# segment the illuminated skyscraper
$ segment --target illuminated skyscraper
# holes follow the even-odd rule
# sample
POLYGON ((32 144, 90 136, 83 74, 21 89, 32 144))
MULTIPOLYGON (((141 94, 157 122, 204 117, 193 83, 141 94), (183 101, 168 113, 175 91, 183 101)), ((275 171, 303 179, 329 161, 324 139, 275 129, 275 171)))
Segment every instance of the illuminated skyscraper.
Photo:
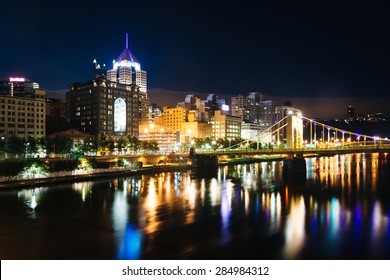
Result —
POLYGON ((140 87, 140 91, 146 93, 147 91, 147 73, 145 70, 141 70, 141 65, 137 59, 133 55, 128 47, 128 35, 126 32, 126 48, 122 52, 117 59, 113 61, 113 68, 107 71, 107 79, 111 81, 116 82, 123 84, 129 85, 130 84, 134 84, 140 87))
POLYGON ((137 59, 133 55, 128 47, 128 35, 126 32, 126 48, 122 52, 117 59, 113 61, 113 68, 107 71, 107 79, 113 82, 119 83, 125 85, 129 85, 131 84, 139 86, 139 113, 141 122, 149 122, 149 101, 147 97, 147 73, 145 70, 141 70, 141 65, 137 59))

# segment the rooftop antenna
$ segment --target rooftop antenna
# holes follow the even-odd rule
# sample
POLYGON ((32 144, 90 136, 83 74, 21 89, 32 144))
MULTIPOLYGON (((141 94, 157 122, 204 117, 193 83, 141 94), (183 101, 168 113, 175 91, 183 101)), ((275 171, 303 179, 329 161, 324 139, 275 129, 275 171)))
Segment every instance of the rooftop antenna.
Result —
POLYGON ((128 33, 126 33, 126 49, 128 49, 128 33))

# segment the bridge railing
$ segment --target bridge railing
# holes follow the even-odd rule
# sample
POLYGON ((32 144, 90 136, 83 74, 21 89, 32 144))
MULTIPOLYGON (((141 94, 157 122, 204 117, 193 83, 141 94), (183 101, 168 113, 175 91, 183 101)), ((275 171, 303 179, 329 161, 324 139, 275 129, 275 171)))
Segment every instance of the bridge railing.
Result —
POLYGON ((315 147, 293 148, 281 148, 247 149, 234 149, 236 150, 228 149, 204 150, 197 150, 196 153, 199 154, 223 154, 227 155, 242 154, 280 154, 303 153, 307 154, 310 153, 338 152, 345 152, 352 151, 350 152, 385 151, 390 151, 390 144, 381 144, 383 145, 375 144, 370 145, 363 145, 359 146, 353 145, 348 146, 324 147, 315 147))

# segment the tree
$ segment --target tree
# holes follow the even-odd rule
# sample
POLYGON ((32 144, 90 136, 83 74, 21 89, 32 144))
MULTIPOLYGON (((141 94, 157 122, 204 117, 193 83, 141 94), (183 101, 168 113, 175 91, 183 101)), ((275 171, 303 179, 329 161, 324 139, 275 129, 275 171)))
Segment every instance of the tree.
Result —
POLYGON ((107 141, 108 143, 108 148, 110 152, 114 151, 115 147, 115 142, 113 138, 111 137, 109 137, 107 141))
POLYGON ((98 144, 98 152, 99 150, 102 156, 103 154, 103 156, 110 150, 111 142, 112 142, 112 138, 107 138, 107 136, 106 135, 102 135, 99 137, 98 144))
POLYGON ((83 152, 87 152, 95 154, 97 153, 98 145, 98 143, 97 138, 92 136, 92 137, 85 138, 81 147, 81 149, 83 152))
POLYGON ((204 143, 204 140, 201 138, 195 138, 194 140, 194 144, 196 149, 201 149, 204 143))
POLYGON ((47 141, 47 147, 46 145, 47 151, 48 153, 61 154, 63 154, 70 153, 72 149, 73 145, 73 140, 69 138, 56 136, 53 138, 48 138, 47 141))
POLYGON ((137 137, 133 136, 128 136, 128 149, 129 149, 133 151, 138 151, 141 147, 141 142, 137 137))
POLYGON ((38 152, 38 141, 34 138, 30 136, 28 136, 24 143, 24 144, 26 148, 26 154, 34 154, 38 152))
POLYGON ((119 140, 118 138, 117 145, 118 152, 124 151, 122 150, 125 149, 128 143, 127 139, 121 138, 119 140))
POLYGON ((228 142, 227 138, 219 138, 216 140, 218 148, 220 147, 223 148, 228 148, 229 144, 229 140, 228 142))
POLYGON ((49 164, 48 168, 50 172, 67 171, 72 171, 76 169, 80 163, 81 162, 77 159, 73 160, 57 160, 53 161, 49 164))
POLYGON ((159 149, 158 142, 156 141, 151 141, 151 150, 154 151, 158 151, 159 149))
POLYGON ((21 154, 25 153, 25 149, 24 140, 21 139, 14 136, 13 136, 9 138, 7 142, 7 146, 6 150, 10 153, 17 155, 21 155, 21 154))

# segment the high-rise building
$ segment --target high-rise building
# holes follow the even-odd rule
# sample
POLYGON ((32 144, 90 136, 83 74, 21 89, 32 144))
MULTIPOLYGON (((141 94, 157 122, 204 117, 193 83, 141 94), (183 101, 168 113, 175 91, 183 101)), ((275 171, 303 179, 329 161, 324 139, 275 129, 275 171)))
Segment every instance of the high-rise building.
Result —
POLYGON ((1 139, 7 141, 12 137, 23 138, 31 137, 36 138, 45 137, 46 124, 45 117, 45 97, 46 91, 39 89, 39 84, 26 80, 28 79, 17 77, 19 78, 11 78, 0 81, 0 135, 1 139))
POLYGON ((93 79, 98 78, 106 78, 107 76, 107 72, 108 68, 105 63, 101 66, 102 65, 98 64, 96 59, 94 59, 93 62, 93 79))
POLYGON ((23 77, 11 77, 9 78, 0 80, 0 95, 16 96, 23 97, 32 97, 34 94, 36 89, 39 89, 39 84, 35 82, 31 82, 31 81, 23 77))
POLYGON ((240 95, 239 96, 235 96, 231 98, 231 115, 233 116, 240 117, 243 122, 248 123, 257 123, 259 122, 259 118, 258 111, 259 110, 258 106, 254 100, 246 96, 240 95))
POLYGON ((149 115, 151 120, 153 120, 153 119, 162 115, 162 107, 157 105, 156 103, 153 103, 149 105, 149 115))
POLYGON ((140 118, 139 114, 140 102, 140 95, 139 88, 135 85, 126 85, 99 78, 83 83, 75 83, 70 86, 70 91, 66 93, 67 111, 67 119, 71 126, 77 128, 82 131, 94 135, 105 135, 114 137, 129 136, 138 136, 140 118))
POLYGON ((259 121, 261 129, 261 130, 265 130, 272 126, 274 122, 274 111, 273 104, 272 100, 262 100, 264 101, 259 101, 259 108, 260 106, 259 113, 259 121))
MULTIPOLYGON (((141 122, 148 122, 150 118, 149 115, 149 100, 147 96, 147 72, 141 69, 141 65, 140 63, 131 52, 128 45, 128 35, 126 32, 126 46, 117 59, 113 61, 113 68, 106 71, 106 78, 110 81, 118 83, 125 85, 137 85, 139 88, 139 118, 141 122)), ((94 65, 99 66, 94 59, 94 65)), ((94 72, 99 74, 99 68, 94 72)))
POLYGON ((235 96, 231 98, 231 115, 234 116, 240 117, 243 122, 247 123, 256 124, 260 124, 261 129, 267 129, 271 125, 273 120, 272 116, 273 116, 272 100, 263 100, 263 94, 260 92, 252 92, 245 96, 241 95, 235 96))
POLYGON ((111 81, 116 82, 123 84, 134 84, 140 87, 140 92, 147 93, 147 72, 141 69, 141 65, 140 63, 131 52, 128 46, 128 35, 126 32, 126 48, 122 52, 117 59, 113 61, 113 68, 107 71, 107 79, 111 81))
POLYGON ((126 34, 126 47, 115 61, 114 60, 112 69, 107 70, 105 64, 101 67, 95 59, 93 62, 93 79, 84 83, 75 83, 70 86, 70 90, 67 94, 67 118, 69 123, 74 127, 84 132, 94 135, 104 135, 121 137, 124 136, 139 136, 139 123, 149 121, 149 101, 147 97, 147 79, 145 70, 141 70, 141 66, 139 62, 133 55, 128 47, 128 34, 126 34))
POLYGON ((351 121, 353 121, 355 118, 355 113, 354 108, 350 105, 349 107, 348 105, 347 112, 347 119, 351 121))

